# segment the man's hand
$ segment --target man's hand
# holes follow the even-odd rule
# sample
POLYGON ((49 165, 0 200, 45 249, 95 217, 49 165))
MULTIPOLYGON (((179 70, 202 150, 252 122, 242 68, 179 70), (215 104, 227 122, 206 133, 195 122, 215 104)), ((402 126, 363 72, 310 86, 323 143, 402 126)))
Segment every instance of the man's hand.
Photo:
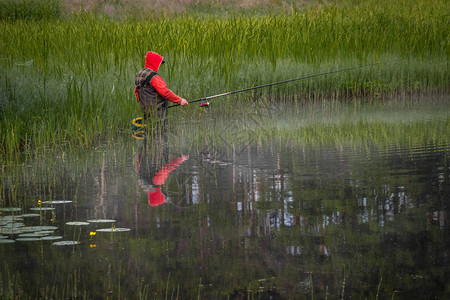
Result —
POLYGON ((181 106, 185 106, 189 104, 188 101, 186 101, 183 97, 179 103, 181 106))

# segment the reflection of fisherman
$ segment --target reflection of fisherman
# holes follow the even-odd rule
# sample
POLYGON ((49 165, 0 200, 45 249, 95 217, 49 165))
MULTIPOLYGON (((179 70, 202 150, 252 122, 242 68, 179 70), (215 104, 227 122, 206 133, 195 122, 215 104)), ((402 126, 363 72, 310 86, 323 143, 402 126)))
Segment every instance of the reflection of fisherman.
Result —
MULTIPOLYGON (((160 190, 161 187, 165 182, 170 172, 180 165, 183 162, 188 159, 188 155, 183 155, 180 157, 172 158, 169 162, 167 149, 162 149, 165 151, 154 151, 157 153, 147 153, 146 145, 144 145, 144 149, 139 154, 136 161, 136 169, 138 176, 138 182, 148 194, 148 201, 151 206, 157 206, 166 202, 166 197, 160 190)), ((160 148, 168 148, 166 147, 157 147, 160 148)))
POLYGON ((134 92, 137 100, 140 104, 141 109, 144 115, 144 120, 146 123, 148 119, 155 120, 156 116, 159 121, 164 120, 162 125, 165 125, 168 105, 168 101, 179 104, 183 106, 188 105, 188 102, 184 99, 178 96, 168 89, 164 80, 156 73, 158 70, 161 64, 165 62, 162 56, 154 52, 147 52, 145 62, 145 67, 138 72, 135 78, 135 88, 134 92))

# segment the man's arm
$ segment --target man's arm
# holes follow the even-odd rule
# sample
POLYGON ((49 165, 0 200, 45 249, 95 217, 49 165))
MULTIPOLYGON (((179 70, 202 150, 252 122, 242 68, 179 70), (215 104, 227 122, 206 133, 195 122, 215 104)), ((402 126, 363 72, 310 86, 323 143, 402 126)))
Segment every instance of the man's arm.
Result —
POLYGON ((165 100, 182 105, 187 105, 188 103, 186 100, 180 97, 167 88, 167 85, 163 79, 159 76, 155 76, 151 81, 152 85, 155 89, 165 100))

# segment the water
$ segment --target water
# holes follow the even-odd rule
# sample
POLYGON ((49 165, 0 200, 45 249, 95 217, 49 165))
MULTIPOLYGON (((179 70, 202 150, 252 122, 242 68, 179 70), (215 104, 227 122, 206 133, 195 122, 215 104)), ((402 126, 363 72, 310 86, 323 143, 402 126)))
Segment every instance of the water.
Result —
MULTIPOLYGON (((19 233, 3 235, 2 240, 16 240, 12 243, 0 243, 1 296, 5 298, 40 297, 44 298, 135 299, 239 299, 243 298, 270 299, 391 299, 443 299, 449 297, 449 240, 448 204, 450 193, 450 145, 444 137, 441 141, 430 140, 419 143, 412 138, 403 141, 377 140, 348 141, 341 143, 300 143, 276 138, 262 142, 257 139, 239 140, 239 144, 220 149, 207 146, 183 151, 169 143, 166 147, 130 138, 129 144, 100 150, 86 155, 64 155, 40 158, 22 165, 4 167, 2 175, 2 207, 18 207, 21 211, 3 211, 0 228, 4 231, 15 224, 17 230, 39 225, 54 226, 31 231, 47 231, 46 239, 19 240, 19 233), (57 242, 70 242, 62 247, 57 242), (52 199, 60 202, 42 203, 52 199), (76 221, 84 225, 71 225, 76 221)), ((448 115, 430 121, 419 104, 407 116, 408 124, 419 124, 431 137, 439 126, 448 126, 448 115)), ((379 120, 387 117, 378 108, 371 107, 379 120)), ((418 135, 420 131, 404 134, 418 135)))

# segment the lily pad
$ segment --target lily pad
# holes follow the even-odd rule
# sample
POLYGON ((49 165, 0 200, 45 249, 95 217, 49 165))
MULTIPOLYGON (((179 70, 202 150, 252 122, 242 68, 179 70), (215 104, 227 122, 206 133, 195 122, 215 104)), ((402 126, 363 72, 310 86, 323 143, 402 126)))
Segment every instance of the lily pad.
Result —
POLYGON ((0 235, 0 239, 6 239, 10 237, 6 236, 0 235))
POLYGON ((20 230, 24 233, 28 233, 38 231, 40 231, 35 229, 35 228, 32 227, 34 226, 24 226, 26 227, 21 227, 20 230))
POLYGON ((7 226, 15 221, 9 220, 0 220, 0 226, 7 226))
POLYGON ((18 238, 14 239, 17 241, 30 242, 39 241, 42 239, 40 238, 28 237, 24 237, 22 238, 18 238))
POLYGON ((35 232, 33 233, 23 233, 18 235, 19 238, 39 238, 43 237, 43 235, 35 232))
POLYGON ((32 217, 38 217, 41 215, 37 214, 29 213, 27 214, 23 214, 17 217, 25 218, 32 217))
POLYGON ((90 225, 90 223, 86 222, 76 221, 72 221, 74 222, 67 222, 66 225, 79 226, 83 226, 90 225))
POLYGON ((0 208, 0 211, 7 212, 17 212, 22 210, 21 208, 15 207, 7 207, 3 208, 0 208))
POLYGON ((1 227, 2 228, 20 228, 25 226, 26 225, 20 222, 10 222, 6 224, 1 227))
POLYGON ((71 203, 74 201, 68 200, 53 200, 51 201, 43 201, 42 204, 62 204, 71 203))
POLYGON ((22 230, 29 232, 46 231, 52 230, 56 230, 58 228, 54 226, 27 226, 25 227, 21 227, 21 231, 22 230))
POLYGON ((13 234, 19 234, 23 233, 21 227, 11 227, 7 226, 9 227, 0 227, 0 234, 12 235, 13 234))
POLYGON ((101 228, 103 229, 98 229, 95 231, 100 232, 127 232, 132 230, 128 228, 101 228))
POLYGON ((19 234, 23 233, 24 232, 19 229, 0 229, 0 234, 12 235, 19 234))
POLYGON ((54 242, 53 245, 58 246, 64 246, 77 245, 81 243, 78 241, 61 241, 59 242, 54 242))
POLYGON ((14 243, 15 241, 16 240, 6 239, 0 239, 0 244, 14 243))
POLYGON ((60 236, 43 236, 45 237, 41 237, 41 240, 54 240, 61 239, 64 237, 60 236))
POLYGON ((111 223, 116 222, 116 220, 108 219, 89 219, 91 220, 87 220, 87 222, 92 223, 111 223))
POLYGON ((43 236, 51 234, 55 233, 54 232, 53 230, 50 230, 46 231, 38 231, 34 233, 41 235, 42 236, 43 236))
POLYGON ((41 211, 54 210, 54 208, 52 207, 32 207, 34 208, 30 208, 30 210, 35 211, 41 211))
POLYGON ((23 220, 22 215, 14 216, 15 215, 11 215, 9 216, 4 216, 0 217, 0 221, 21 221, 23 220))
POLYGON ((58 228, 55 226, 36 226, 34 227, 39 228, 40 231, 51 230, 55 230, 58 228))

